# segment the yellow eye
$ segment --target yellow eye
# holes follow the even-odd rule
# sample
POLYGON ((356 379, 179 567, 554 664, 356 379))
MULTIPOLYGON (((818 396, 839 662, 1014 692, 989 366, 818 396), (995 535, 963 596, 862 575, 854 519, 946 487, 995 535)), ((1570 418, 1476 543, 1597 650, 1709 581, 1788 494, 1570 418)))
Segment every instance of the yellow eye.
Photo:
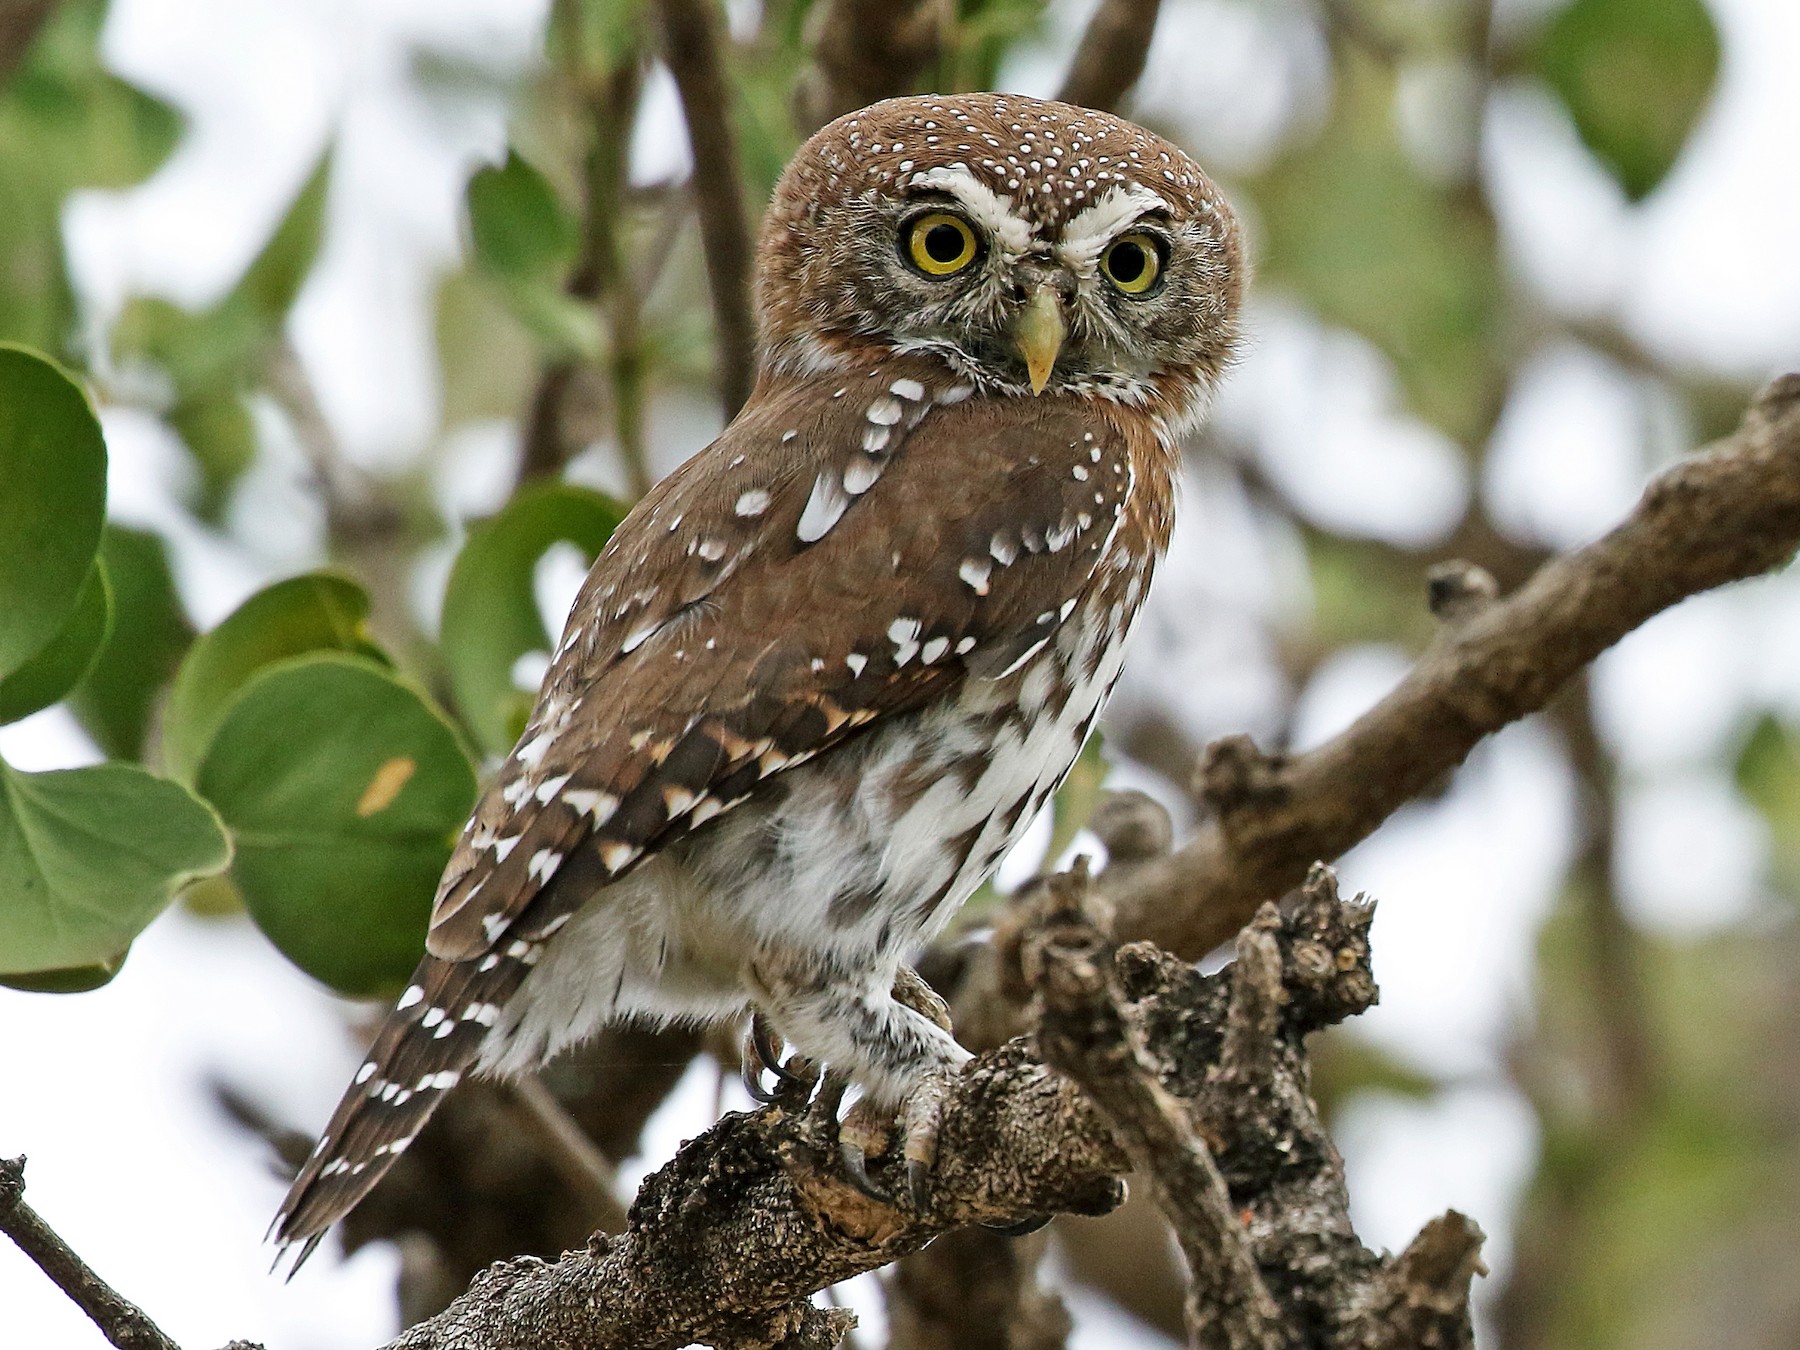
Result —
POLYGON ((1143 233, 1135 232, 1120 236, 1106 251, 1101 260, 1101 267, 1108 279, 1121 291, 1130 295, 1143 295, 1155 282, 1160 270, 1161 260, 1155 240, 1143 233))
POLYGON ((972 228, 960 218, 946 212, 933 212, 917 218, 908 229, 907 254, 913 264, 928 275, 940 277, 951 275, 962 270, 975 260, 978 250, 978 242, 972 228))

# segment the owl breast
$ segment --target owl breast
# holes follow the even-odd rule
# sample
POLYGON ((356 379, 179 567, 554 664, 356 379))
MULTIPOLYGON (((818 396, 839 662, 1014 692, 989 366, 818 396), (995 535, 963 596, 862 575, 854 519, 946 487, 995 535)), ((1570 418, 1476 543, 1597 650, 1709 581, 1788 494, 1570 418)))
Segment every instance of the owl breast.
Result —
POLYGON ((1129 631, 1147 586, 1152 561, 1120 550, 1103 566, 1045 647, 1003 678, 969 680, 955 699, 883 724, 840 753, 791 769, 749 803, 595 896, 577 913, 513 1001, 484 1050, 484 1066, 503 1072, 534 1063, 625 1015, 656 1021, 704 1021, 741 1014, 751 1006, 743 971, 760 957, 815 965, 824 979, 836 974, 889 981, 906 954, 936 936, 1015 844, 1072 767, 1121 671, 1129 631))

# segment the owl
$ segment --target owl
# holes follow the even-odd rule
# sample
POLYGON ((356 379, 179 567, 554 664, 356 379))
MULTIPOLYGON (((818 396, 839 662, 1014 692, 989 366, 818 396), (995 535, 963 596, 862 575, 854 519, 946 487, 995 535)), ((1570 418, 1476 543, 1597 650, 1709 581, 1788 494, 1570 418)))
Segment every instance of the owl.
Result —
POLYGON ((1170 534, 1181 436, 1200 418, 1234 347, 1243 274, 1238 228, 1219 190, 1181 149, 1127 121, 1078 107, 1007 94, 892 99, 836 120, 804 144, 779 181, 761 231, 757 280, 759 372, 752 398, 719 437, 646 495, 606 544, 579 594, 526 728, 465 827, 438 889, 423 958, 276 1216, 275 1238, 306 1253, 381 1177, 464 1073, 526 1071, 613 1021, 755 1021, 903 1124, 907 1159, 928 1169, 935 1099, 967 1058, 930 991, 904 966, 994 869, 1067 774, 1120 672, 1127 637, 1170 534))

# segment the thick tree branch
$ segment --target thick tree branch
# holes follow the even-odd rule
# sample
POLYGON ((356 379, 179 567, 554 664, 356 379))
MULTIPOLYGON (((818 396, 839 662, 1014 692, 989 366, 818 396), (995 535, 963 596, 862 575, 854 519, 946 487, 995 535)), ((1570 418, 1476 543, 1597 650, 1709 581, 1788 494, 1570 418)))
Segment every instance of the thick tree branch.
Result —
POLYGON ((1655 614, 1698 592, 1774 570, 1800 546, 1800 375, 1787 375, 1762 390, 1734 435, 1680 462, 1654 480, 1627 521, 1588 547, 1550 561, 1513 595, 1487 603, 1468 595, 1449 607, 1438 637, 1400 685, 1345 732, 1306 754, 1289 757, 1266 756, 1244 737, 1214 743, 1202 758, 1201 792, 1212 813, 1190 844, 1104 889, 1117 912, 1117 931, 1194 959, 1227 940, 1261 903, 1296 886, 1314 860, 1337 858, 1464 759, 1485 736, 1542 707, 1586 664, 1655 614))
MULTIPOLYGON (((955 1081, 946 1105, 928 1212, 872 1200, 845 1179, 827 1123, 802 1107, 727 1116, 644 1184, 625 1234, 549 1265, 528 1259, 495 1266, 448 1310, 394 1341, 395 1350, 435 1347, 675 1347, 696 1340, 726 1346, 770 1345, 770 1318, 785 1325, 819 1315, 805 1301, 817 1290, 916 1250, 933 1238, 972 1223, 1007 1224, 1054 1212, 1097 1212, 1117 1203, 1129 1152, 1075 1084, 1048 1070, 1031 1038, 1018 1038, 981 1057, 955 1081)), ((1364 1009, 1375 999, 1366 938, 1370 910, 1340 903, 1324 870, 1287 915, 1267 906, 1249 938, 1250 973, 1206 976, 1143 943, 1111 952, 1081 916, 1085 877, 1061 877, 1039 889, 1021 957, 1021 977, 1041 991, 1057 985, 1058 953, 1072 946, 1093 955, 1116 1026, 1076 1038, 1083 1064, 1100 1055, 1144 1078, 1134 1099, 1152 1101, 1163 1143, 1185 1149, 1190 1178, 1211 1168, 1229 1203, 1196 1200, 1184 1181, 1169 1189, 1214 1218, 1210 1249, 1238 1253, 1217 1270, 1205 1316, 1245 1303, 1238 1280, 1261 1281, 1260 1312, 1283 1326, 1329 1326, 1332 1348, 1356 1346, 1370 1308, 1396 1304, 1438 1310, 1438 1331, 1467 1329, 1467 1266, 1427 1261, 1411 1274, 1363 1249, 1350 1229, 1340 1167, 1304 1092, 1303 1036, 1364 1009)), ((902 1166, 888 1157, 873 1170, 877 1184, 904 1195, 902 1166)), ((1069 1045, 1068 1025, 1053 1016, 1044 1033, 1069 1045)), ((1160 1147, 1145 1156, 1160 1169, 1171 1155, 1160 1147)))
POLYGON ((1160 9, 1160 0, 1104 0, 1086 28, 1058 98, 1062 101, 1112 112, 1142 74, 1160 9))
POLYGON ((721 18, 713 0, 660 0, 659 10, 664 36, 664 55, 677 84, 688 129, 693 159, 693 184, 709 281, 718 357, 718 389, 728 421, 748 398, 755 377, 754 330, 751 302, 753 244, 732 121, 733 97, 725 75, 721 18))

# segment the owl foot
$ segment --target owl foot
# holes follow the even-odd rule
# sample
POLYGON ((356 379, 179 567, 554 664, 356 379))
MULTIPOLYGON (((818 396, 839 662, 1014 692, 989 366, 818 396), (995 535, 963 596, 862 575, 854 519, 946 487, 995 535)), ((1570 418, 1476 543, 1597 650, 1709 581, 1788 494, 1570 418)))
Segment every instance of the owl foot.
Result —
POLYGON ((858 1189, 871 1198, 887 1204, 895 1203, 894 1197, 871 1179, 866 1159, 888 1152, 898 1131, 908 1194, 913 1211, 923 1217, 930 1205, 930 1175, 936 1160, 944 1100, 955 1073, 943 1069, 925 1072, 895 1116, 877 1109, 866 1100, 859 1101, 844 1118, 839 1133, 839 1151, 847 1177, 858 1189))
POLYGON ((772 1030, 762 1014, 758 1012, 752 1014, 751 1027, 743 1049, 742 1078, 745 1087, 754 1100, 766 1105, 785 1100, 797 1094, 810 1092, 816 1078, 795 1071, 784 1064, 772 1030), (777 1086, 771 1090, 762 1084, 762 1074, 766 1071, 775 1075, 777 1086))

